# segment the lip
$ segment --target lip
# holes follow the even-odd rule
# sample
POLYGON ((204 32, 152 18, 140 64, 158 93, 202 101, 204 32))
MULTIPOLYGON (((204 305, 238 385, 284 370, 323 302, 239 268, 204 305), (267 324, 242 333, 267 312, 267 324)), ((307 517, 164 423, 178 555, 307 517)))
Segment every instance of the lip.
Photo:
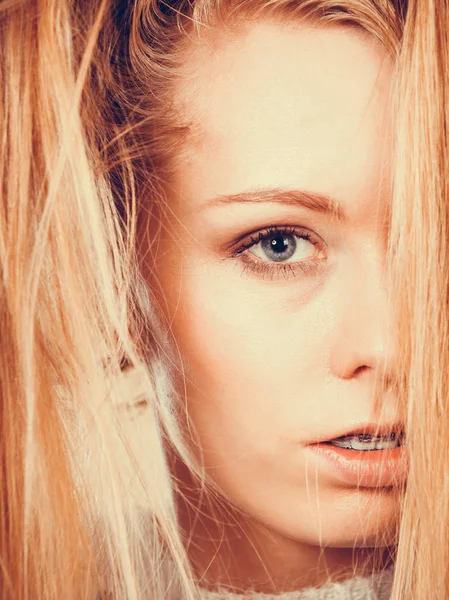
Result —
POLYGON ((349 450, 323 443, 317 443, 306 446, 310 453, 310 458, 315 464, 317 471, 329 476, 336 481, 350 486, 372 488, 398 487, 403 485, 407 479, 408 469, 408 461, 406 447, 402 446, 393 449, 385 450, 363 451, 349 450))

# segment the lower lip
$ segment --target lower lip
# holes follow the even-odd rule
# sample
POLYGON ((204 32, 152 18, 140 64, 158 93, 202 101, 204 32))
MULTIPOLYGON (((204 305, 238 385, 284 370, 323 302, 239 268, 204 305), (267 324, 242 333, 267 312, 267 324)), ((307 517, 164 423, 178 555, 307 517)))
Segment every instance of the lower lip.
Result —
POLYGON ((327 444, 322 443, 306 446, 313 452, 318 470, 326 473, 343 483, 353 486, 372 488, 399 486, 403 485, 407 479, 408 463, 404 447, 386 450, 362 451, 350 450, 327 444))

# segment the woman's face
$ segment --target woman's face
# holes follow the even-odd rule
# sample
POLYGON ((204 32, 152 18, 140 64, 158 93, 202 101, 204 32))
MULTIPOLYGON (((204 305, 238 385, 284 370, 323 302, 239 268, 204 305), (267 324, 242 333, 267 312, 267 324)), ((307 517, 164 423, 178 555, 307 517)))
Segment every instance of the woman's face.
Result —
POLYGON ((187 383, 188 410, 199 439, 208 472, 230 500, 268 529, 307 543, 342 547, 372 545, 394 524, 399 494, 389 471, 370 470, 355 460, 353 472, 318 453, 311 444, 385 424, 386 432, 400 429, 392 388, 379 384, 392 379, 394 360, 384 278, 388 220, 389 158, 388 101, 392 64, 378 43, 347 29, 319 29, 303 26, 262 23, 248 26, 245 33, 224 33, 192 51, 177 91, 178 108, 192 128, 179 164, 165 232, 158 243, 157 270, 164 306, 183 359, 187 383), (373 486, 376 476, 382 487, 373 486))

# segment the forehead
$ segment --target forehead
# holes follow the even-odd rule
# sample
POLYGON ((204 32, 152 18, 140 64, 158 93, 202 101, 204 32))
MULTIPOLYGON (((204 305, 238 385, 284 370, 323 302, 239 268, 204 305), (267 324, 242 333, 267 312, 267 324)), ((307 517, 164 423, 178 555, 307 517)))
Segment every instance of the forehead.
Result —
POLYGON ((188 60, 185 76, 178 88, 177 95, 183 116, 193 125, 180 175, 185 191, 192 193, 197 202, 221 194, 235 194, 247 189, 260 187, 301 188, 347 198, 347 202, 356 194, 360 202, 362 190, 367 200, 384 176, 388 143, 389 94, 392 64, 381 45, 372 38, 345 28, 313 28, 304 24, 286 25, 260 23, 247 26, 244 32, 218 36, 213 44, 199 46, 188 60))

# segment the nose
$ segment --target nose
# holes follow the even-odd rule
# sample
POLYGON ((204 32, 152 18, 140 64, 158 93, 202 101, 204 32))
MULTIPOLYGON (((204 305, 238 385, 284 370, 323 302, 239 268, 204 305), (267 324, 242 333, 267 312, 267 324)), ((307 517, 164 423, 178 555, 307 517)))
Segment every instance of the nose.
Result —
POLYGON ((373 259, 368 265, 366 260, 356 268, 348 269, 348 276, 343 278, 345 289, 341 290, 336 316, 336 333, 330 356, 330 369, 334 376, 343 379, 351 379, 370 375, 384 382, 389 382, 393 375, 395 356, 394 326, 388 300, 382 260, 373 259))

